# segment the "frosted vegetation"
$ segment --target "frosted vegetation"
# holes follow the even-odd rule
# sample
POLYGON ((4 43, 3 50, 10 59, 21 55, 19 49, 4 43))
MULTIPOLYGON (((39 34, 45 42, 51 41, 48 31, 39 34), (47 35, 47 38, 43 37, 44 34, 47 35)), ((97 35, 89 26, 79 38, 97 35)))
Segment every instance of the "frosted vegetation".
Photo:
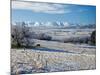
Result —
POLYGON ((75 28, 57 27, 36 27, 30 27, 25 23, 23 21, 21 25, 12 25, 11 36, 11 74, 13 75, 30 73, 47 72, 64 71, 68 71, 90 69, 94 69, 96 68, 95 65, 96 64, 95 59, 96 38, 96 31, 94 27, 93 28, 85 27, 75 28))

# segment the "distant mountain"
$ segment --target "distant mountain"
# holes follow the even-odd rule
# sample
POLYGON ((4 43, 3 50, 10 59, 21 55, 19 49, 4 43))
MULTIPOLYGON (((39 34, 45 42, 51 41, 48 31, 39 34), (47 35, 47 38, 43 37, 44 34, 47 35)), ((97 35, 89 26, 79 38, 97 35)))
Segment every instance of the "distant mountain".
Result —
POLYGON ((70 25, 66 22, 44 22, 46 23, 42 22, 43 23, 39 22, 32 22, 27 25, 29 26, 37 26, 50 27, 66 27, 70 25))
POLYGON ((79 27, 82 28, 96 28, 96 25, 94 24, 88 24, 90 25, 86 25, 79 27))
POLYGON ((55 22, 46 22, 46 24, 45 22, 43 26, 51 27, 56 26, 60 26, 55 22))
MULTIPOLYGON (((57 27, 70 28, 96 28, 96 25, 94 24, 83 25, 79 24, 74 24, 66 22, 24 22, 30 27, 35 27, 33 26, 38 27, 57 27)), ((15 22, 17 23, 13 23, 12 25, 21 25, 23 23, 19 22, 15 22)))

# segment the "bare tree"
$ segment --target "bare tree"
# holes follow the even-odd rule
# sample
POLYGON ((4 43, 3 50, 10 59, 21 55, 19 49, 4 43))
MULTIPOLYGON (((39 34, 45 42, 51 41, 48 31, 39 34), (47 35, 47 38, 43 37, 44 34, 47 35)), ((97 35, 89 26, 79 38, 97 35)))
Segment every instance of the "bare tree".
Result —
POLYGON ((16 45, 18 47, 22 46, 21 45, 21 39, 22 39, 20 27, 16 26, 12 26, 12 30, 11 37, 12 43, 11 41, 12 45, 16 45))
POLYGON ((14 44, 18 47, 31 47, 32 46, 34 42, 31 41, 31 36, 29 26, 28 28, 27 24, 24 23, 26 22, 22 22, 22 24, 21 25, 17 25, 13 27, 12 28, 12 35, 11 33, 12 39, 12 44, 14 44))

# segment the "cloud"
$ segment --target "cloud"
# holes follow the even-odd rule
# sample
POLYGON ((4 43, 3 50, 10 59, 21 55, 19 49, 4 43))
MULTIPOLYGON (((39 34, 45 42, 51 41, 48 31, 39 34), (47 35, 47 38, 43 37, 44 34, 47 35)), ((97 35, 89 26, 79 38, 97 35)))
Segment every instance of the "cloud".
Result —
POLYGON ((22 1, 24 2, 20 1, 12 1, 12 9, 21 9, 30 10, 34 12, 48 13, 51 14, 59 14, 68 13, 71 11, 69 10, 65 10, 65 5, 60 4, 46 3, 32 2, 26 2, 22 1))
POLYGON ((77 11, 81 13, 84 12, 88 12, 90 10, 86 9, 80 9, 77 11))

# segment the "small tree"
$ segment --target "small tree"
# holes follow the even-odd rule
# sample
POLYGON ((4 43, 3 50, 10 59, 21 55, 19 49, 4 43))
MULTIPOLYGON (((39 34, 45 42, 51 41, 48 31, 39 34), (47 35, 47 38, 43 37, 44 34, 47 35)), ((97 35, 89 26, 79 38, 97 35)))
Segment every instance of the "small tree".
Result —
POLYGON ((96 31, 93 31, 91 35, 91 43, 94 45, 96 45, 96 31))
POLYGON ((28 25, 24 23, 26 22, 22 22, 21 26, 17 25, 13 28, 12 29, 12 35, 11 33, 12 37, 12 44, 14 44, 18 47, 28 47, 33 46, 31 45, 35 42, 32 42, 31 37, 30 31, 28 26, 26 26, 28 25))
POLYGON ((12 30, 11 37, 12 43, 11 41, 12 45, 13 47, 13 45, 17 47, 21 47, 21 43, 22 37, 20 27, 17 26, 13 27, 12 25, 12 30))

